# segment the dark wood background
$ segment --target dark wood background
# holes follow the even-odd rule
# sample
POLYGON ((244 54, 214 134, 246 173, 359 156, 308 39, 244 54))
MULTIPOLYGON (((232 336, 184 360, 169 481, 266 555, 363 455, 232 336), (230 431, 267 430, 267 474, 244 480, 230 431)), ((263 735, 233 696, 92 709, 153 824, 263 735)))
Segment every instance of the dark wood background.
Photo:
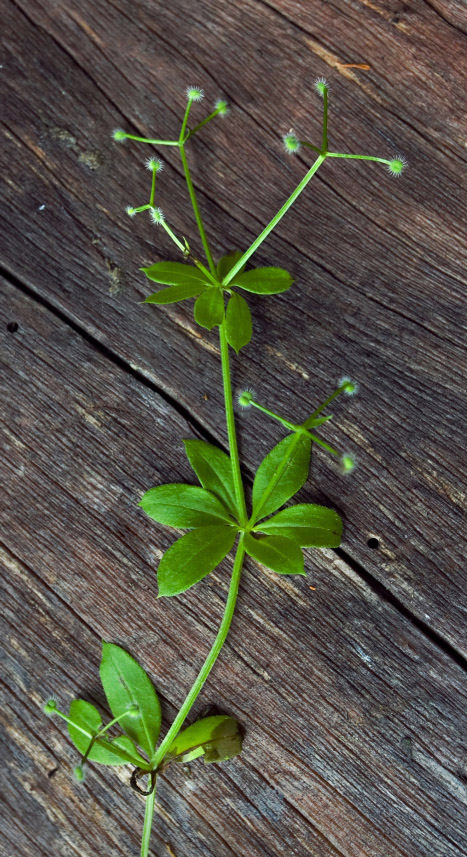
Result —
MULTIPOLYGON (((252 301, 255 342, 234 361, 235 388, 250 384, 264 403, 302 420, 344 373, 360 380, 360 396, 337 403, 326 436, 338 447, 356 452, 359 467, 349 479, 341 477, 330 459, 316 450, 311 479, 300 496, 337 507, 346 521, 341 550, 307 552, 308 578, 281 578, 248 562, 231 635, 194 712, 212 704, 238 717, 247 731, 243 755, 224 765, 170 771, 161 781, 152 853, 161 857, 278 857, 456 857, 467 852, 462 813, 465 803, 465 601, 463 495, 465 376, 462 292, 465 251, 464 140, 463 3, 455 0, 307 0, 159 2, 148 0, 15 0, 5 4, 1 77, 6 90, 2 112, 2 332, 5 360, 3 553, 5 590, 5 759, 2 768, 6 814, 0 847, 3 855, 121 855, 137 857, 144 805, 128 786, 129 769, 91 769, 83 786, 71 778, 76 756, 62 723, 45 720, 40 705, 53 692, 64 708, 78 694, 106 709, 98 678, 101 638, 117 642, 136 655, 152 675, 162 698, 165 729, 195 676, 219 623, 228 583, 229 562, 184 596, 156 603, 155 568, 173 535, 148 521, 136 505, 144 489, 163 481, 192 480, 180 440, 193 435, 225 444, 217 338, 194 325, 191 302, 160 309, 138 304, 148 291, 139 266, 176 255, 168 237, 142 217, 130 221, 123 208, 146 200, 149 174, 142 168, 150 147, 111 142, 114 127, 144 135, 177 136, 187 84, 204 86, 207 97, 197 116, 220 95, 233 107, 229 116, 210 125, 190 145, 190 162, 215 254, 247 246, 301 178, 311 157, 286 158, 280 136, 292 126, 302 136, 319 141, 321 105, 312 84, 322 74, 330 81, 330 141, 334 149, 406 156, 410 168, 396 181, 378 166, 328 161, 274 235, 259 250, 254 263, 284 265, 296 280, 289 294, 252 301), (346 63, 368 63, 370 71, 345 68, 346 63)), ((199 249, 176 150, 159 150, 168 167, 160 179, 158 200, 174 228, 199 249)), ((280 431, 256 413, 239 414, 242 459, 248 479, 280 431)))

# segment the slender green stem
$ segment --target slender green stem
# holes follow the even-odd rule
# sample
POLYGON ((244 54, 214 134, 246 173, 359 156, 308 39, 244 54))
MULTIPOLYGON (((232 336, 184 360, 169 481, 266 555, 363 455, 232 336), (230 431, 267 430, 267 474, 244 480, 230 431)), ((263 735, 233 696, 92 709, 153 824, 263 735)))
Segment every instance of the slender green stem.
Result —
POLYGON ((335 390, 319 407, 315 409, 307 420, 303 424, 303 428, 307 429, 311 426, 314 419, 335 399, 345 390, 345 384, 335 390))
POLYGON ((275 227, 304 189, 325 159, 326 155, 320 154, 312 166, 290 196, 270 222, 232 268, 224 279, 223 284, 227 286, 246 262, 257 249, 275 227))
POLYGON ((257 409, 266 414, 270 416, 274 419, 278 421, 286 428, 290 430, 295 430, 296 426, 286 419, 277 414, 264 406, 260 405, 257 401, 251 400, 250 404, 257 409))
POLYGON ((187 185, 193 209, 199 232, 210 270, 215 276, 216 272, 216 267, 214 263, 204 228, 198 203, 196 197, 194 187, 192 181, 184 146, 180 144, 180 152, 187 185))
POLYGON ((149 846, 154 812, 156 793, 156 788, 154 788, 150 795, 146 798, 144 822, 141 846, 141 857, 148 857, 149 851, 149 846))
POLYGON ((321 154, 322 150, 318 147, 311 143, 307 141, 302 141, 301 139, 300 143, 301 145, 309 148, 316 152, 316 153, 321 154))
POLYGON ((382 163, 388 165, 392 163, 391 160, 373 156, 360 155, 344 153, 327 152, 327 157, 344 158, 352 159, 367 160, 382 163))
POLYGON ((217 108, 209 115, 195 126, 194 128, 189 131, 185 138, 184 142, 194 135, 205 125, 219 114, 219 110, 217 108))
POLYGON ((155 191, 156 182, 157 170, 153 168, 152 173, 152 181, 150 199, 149 205, 152 206, 150 207, 154 206, 155 191))
POLYGON ((172 141, 156 139, 151 139, 138 136, 130 134, 125 134, 125 138, 133 140, 140 142, 147 143, 155 145, 179 146, 179 140, 172 141))
POLYGON ((327 152, 328 144, 328 133, 327 129, 328 125, 328 89, 325 85, 323 93, 323 115, 322 138, 322 152, 325 153, 327 152))
POLYGON ((159 765, 181 728, 205 682, 221 650, 229 631, 236 604, 244 556, 243 534, 240 534, 224 613, 220 627, 214 642, 208 655, 194 683, 164 739, 155 753, 151 761, 155 768, 159 765))
POLYGON ((227 427, 233 478, 240 523, 243 527, 247 521, 247 513, 239 460, 232 395, 230 368, 227 337, 224 320, 219 329, 225 406, 227 427))
POLYGON ((54 714, 61 718, 84 735, 90 739, 94 737, 93 733, 92 733, 87 730, 83 728, 75 722, 68 716, 66 715, 58 709, 55 709, 54 714))
POLYGON ((159 222, 160 224, 171 238, 178 248, 183 252, 186 250, 183 244, 177 237, 173 231, 169 226, 165 220, 160 220, 159 222))
POLYGON ((181 128, 178 144, 181 146, 185 141, 186 129, 188 118, 191 108, 192 101, 189 98, 187 105, 184 116, 181 128))

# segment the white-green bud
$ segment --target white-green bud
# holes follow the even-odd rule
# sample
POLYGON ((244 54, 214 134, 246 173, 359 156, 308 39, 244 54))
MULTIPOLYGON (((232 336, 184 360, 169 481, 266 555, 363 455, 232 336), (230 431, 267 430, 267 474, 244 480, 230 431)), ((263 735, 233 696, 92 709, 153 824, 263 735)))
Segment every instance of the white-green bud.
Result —
POLYGON ((112 138, 113 136, 114 141, 120 142, 124 141, 127 137, 127 134, 121 129, 115 129, 112 133, 112 138))
POLYGON ((393 177, 399 177, 407 165, 407 161, 402 157, 399 156, 389 162, 387 166, 388 170, 393 177))
POLYGON ((78 782, 82 782, 84 780, 85 776, 85 770, 83 766, 82 765, 78 765, 74 767, 73 771, 75 778, 78 782))
POLYGON ((128 716, 135 719, 140 717, 141 713, 139 705, 135 703, 128 708, 127 712, 126 712, 128 716))
POLYGON ((350 453, 344 453, 340 459, 340 466, 342 474, 349 474, 355 469, 356 465, 356 460, 354 455, 350 453))
POLYGON ((358 382, 354 381, 350 377, 344 376, 339 381, 339 388, 344 388, 343 391, 346 395, 352 396, 357 394, 359 387, 358 382))
POLYGON ((157 158, 151 157, 146 160, 145 164, 146 168, 150 171, 154 171, 159 172, 164 169, 164 165, 162 161, 157 158))
POLYGON ((150 218, 154 224, 160 225, 164 222, 165 218, 164 214, 161 208, 153 207, 150 211, 150 218))
POLYGON ((201 101, 204 97, 204 89, 197 87, 187 87, 186 92, 187 100, 195 102, 201 101))
POLYGON ((215 109, 218 113, 218 115, 223 116, 227 115, 229 112, 229 107, 227 101, 226 101, 222 99, 218 99, 215 103, 215 109))
POLYGON ((315 86, 316 90, 321 97, 324 97, 325 92, 329 91, 329 86, 325 78, 321 77, 322 78, 318 78, 315 82, 315 86))
POLYGON ((238 401, 239 405, 243 408, 247 408, 251 406, 252 401, 254 400, 255 396, 254 392, 250 389, 245 389, 239 393, 238 397, 238 401))
POLYGON ((299 140, 294 133, 291 131, 283 135, 283 143, 285 151, 289 154, 296 154, 300 150, 301 144, 299 140))
POLYGON ((57 709, 58 708, 56 700, 53 698, 49 698, 46 702, 43 707, 43 709, 44 713, 48 716, 53 716, 57 709))
POLYGON ((137 213, 135 208, 131 206, 127 206, 125 210, 127 215, 130 217, 134 217, 136 214, 137 213))

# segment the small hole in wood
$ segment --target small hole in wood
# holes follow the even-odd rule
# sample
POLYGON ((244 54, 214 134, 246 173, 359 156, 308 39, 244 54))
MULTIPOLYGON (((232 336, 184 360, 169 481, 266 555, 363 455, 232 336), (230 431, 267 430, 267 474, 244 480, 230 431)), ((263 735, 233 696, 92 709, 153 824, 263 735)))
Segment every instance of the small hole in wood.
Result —
POLYGON ((7 328, 8 332, 13 333, 17 332, 19 327, 17 322, 12 321, 7 323, 7 328))
POLYGON ((58 771, 58 767, 54 767, 56 768, 49 770, 46 777, 51 778, 55 776, 55 775, 58 771))
POLYGON ((378 549, 379 547, 379 541, 378 539, 374 537, 370 537, 367 542, 367 546, 371 549, 378 549))

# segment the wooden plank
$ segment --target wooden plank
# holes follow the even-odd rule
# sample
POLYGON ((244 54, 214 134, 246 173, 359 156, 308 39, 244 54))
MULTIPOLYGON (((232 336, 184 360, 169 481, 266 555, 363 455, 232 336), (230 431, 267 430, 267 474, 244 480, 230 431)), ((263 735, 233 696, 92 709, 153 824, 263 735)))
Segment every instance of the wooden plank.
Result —
MULTIPOLYGON (((141 170, 142 150, 114 150, 108 136, 115 124, 142 132, 176 133, 186 80, 201 79, 209 90, 224 91, 236 107, 231 117, 194 142, 192 158, 208 227, 217 253, 235 244, 245 246, 305 172, 302 159, 284 161, 276 139, 295 120, 299 131, 319 130, 318 108, 310 93, 310 74, 331 73, 333 138, 337 147, 390 152, 397 146, 410 158, 411 170, 397 185, 375 170, 329 168, 256 258, 258 264, 276 263, 289 267, 298 282, 287 296, 269 301, 253 300, 256 340, 235 365, 236 384, 251 384, 268 404, 303 417, 342 373, 359 377, 362 396, 328 436, 338 447, 355 449, 361 466, 351 481, 343 483, 326 460, 316 456, 314 497, 339 506, 346 520, 345 551, 399 598, 405 606, 459 650, 464 617, 463 556, 458 537, 465 498, 458 481, 463 440, 460 428, 465 371, 462 350, 462 236, 453 244, 447 224, 461 221, 464 209, 459 183, 461 98, 448 98, 461 85, 460 34, 426 5, 418 2, 395 23, 393 7, 356 4, 319 5, 313 25, 302 11, 296 26, 263 3, 243 2, 241 24, 229 5, 176 3, 162 8, 142 3, 136 15, 126 2, 102 5, 55 3, 21 2, 9 8, 8 54, 10 93, 7 103, 5 159, 10 168, 5 266, 188 409, 199 422, 225 441, 216 339, 200 333, 184 305, 159 312, 136 306, 148 289, 135 272, 140 263, 173 254, 165 239, 144 223, 132 232, 122 213, 125 203, 143 200, 147 183, 141 170), (363 58, 373 62, 371 75, 341 68, 336 62, 363 58), (370 537, 378 539, 378 552, 366 546, 370 537), (441 74, 441 64, 449 63, 449 82, 441 74), (211 21, 212 37, 204 30, 204 21, 211 21), (21 50, 25 43, 36 45, 33 52, 21 50), (325 31, 334 40, 322 47, 325 31), (384 64, 378 57, 384 42, 384 64)), ((176 152, 163 151, 169 165, 160 200, 177 232, 193 234, 176 152)), ((242 456, 250 471, 277 436, 274 426, 249 416, 242 456)), ((286 4, 277 7, 282 16, 292 13, 286 4)))
MULTIPOLYGON (((165 728, 192 681, 218 624, 227 588, 227 564, 184 596, 155 603, 154 569, 159 554, 173 538, 167 530, 150 524, 136 504, 144 488, 166 479, 191 479, 186 461, 174 456, 174 444, 192 429, 166 402, 117 366, 44 308, 5 283, 0 320, 5 343, 6 433, 2 480, 8 495, 3 518, 6 642, 6 703, 14 712, 8 723, 7 842, 21 825, 22 855, 94 853, 95 843, 117 855, 136 855, 143 806, 127 787, 127 773, 92 770, 81 788, 69 779, 75 757, 62 725, 40 720, 38 705, 53 691, 65 706, 78 693, 106 709, 97 677, 100 638, 124 644, 149 669, 162 696, 165 728), (18 330, 10 334, 5 324, 17 318, 18 330)), ((462 821, 462 734, 467 708, 461 668, 390 605, 381 600, 334 552, 316 551, 307 555, 308 579, 285 579, 248 564, 230 639, 195 709, 199 713, 207 703, 237 716, 246 729, 245 754, 223 767, 192 766, 189 779, 180 771, 163 777, 153 853, 164 854, 167 842, 177 857, 192 854, 195 841, 206 855, 270 857, 282 853, 312 857, 456 857, 467 846, 462 821)))

